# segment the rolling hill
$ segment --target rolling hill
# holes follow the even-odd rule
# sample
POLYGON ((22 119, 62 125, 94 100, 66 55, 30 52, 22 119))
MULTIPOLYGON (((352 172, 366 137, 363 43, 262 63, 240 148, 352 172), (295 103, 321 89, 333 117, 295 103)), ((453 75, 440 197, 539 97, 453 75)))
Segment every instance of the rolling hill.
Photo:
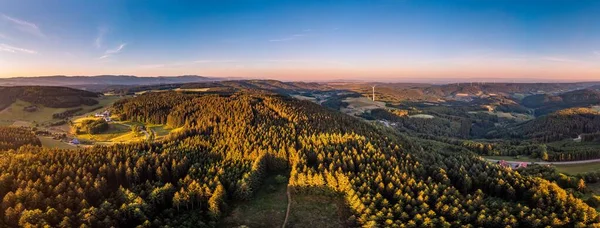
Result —
POLYGON ((175 76, 142 77, 125 75, 101 75, 99 76, 51 76, 29 77, 1 78, 0 81, 0 86, 36 85, 53 86, 76 86, 81 87, 99 85, 146 85, 163 84, 186 83, 223 80, 219 78, 213 78, 193 75, 175 76))
POLYGON ((3 96, 0 99, 0 110, 4 109, 16 101, 17 99, 32 103, 32 104, 43 105, 47 107, 58 108, 68 108, 83 105, 94 105, 99 102, 94 98, 98 98, 100 94, 92 92, 63 87, 35 86, 16 86, 14 87, 0 87, 0 92, 3 96))
POLYGON ((544 115, 562 109, 576 107, 586 107, 592 105, 600 104, 600 91, 595 89, 582 89, 584 90, 579 90, 567 92, 555 95, 547 94, 539 94, 526 97, 522 100, 522 104, 527 107, 536 109, 536 115, 544 115))

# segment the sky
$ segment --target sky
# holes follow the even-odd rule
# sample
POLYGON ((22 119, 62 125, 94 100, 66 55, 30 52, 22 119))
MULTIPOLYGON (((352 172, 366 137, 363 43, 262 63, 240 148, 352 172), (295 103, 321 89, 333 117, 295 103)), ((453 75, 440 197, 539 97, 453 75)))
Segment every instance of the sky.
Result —
POLYGON ((481 0, 461 1, 399 0, 305 0, 299 1, 277 0, 162 1, 122 0, 83 1, 79 0, 0 0, 0 77, 60 75, 100 75, 107 74, 153 76, 193 75, 314 81, 348 79, 371 80, 391 80, 457 78, 515 79, 520 78, 573 81, 600 80, 600 1, 592 0, 560 1, 528 0, 481 0))

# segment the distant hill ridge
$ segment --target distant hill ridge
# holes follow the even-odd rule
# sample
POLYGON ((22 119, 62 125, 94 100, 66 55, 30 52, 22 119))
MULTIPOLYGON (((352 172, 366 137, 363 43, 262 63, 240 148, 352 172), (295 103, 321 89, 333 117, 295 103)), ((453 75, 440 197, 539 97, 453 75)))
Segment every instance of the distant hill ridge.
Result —
POLYGON ((38 105, 43 105, 47 107, 60 108, 66 108, 75 107, 81 105, 94 105, 98 104, 97 98, 101 95, 100 94, 87 91, 64 87, 42 86, 24 86, 4 87, 0 86, 0 110, 2 110, 9 106, 18 99, 38 105))
POLYGON ((142 77, 127 75, 100 75, 98 76, 51 76, 29 77, 22 77, 6 78, 0 79, 0 86, 34 85, 55 86, 91 85, 101 84, 106 85, 151 85, 162 84, 185 83, 217 81, 222 80, 222 78, 207 77, 194 75, 172 76, 142 77))

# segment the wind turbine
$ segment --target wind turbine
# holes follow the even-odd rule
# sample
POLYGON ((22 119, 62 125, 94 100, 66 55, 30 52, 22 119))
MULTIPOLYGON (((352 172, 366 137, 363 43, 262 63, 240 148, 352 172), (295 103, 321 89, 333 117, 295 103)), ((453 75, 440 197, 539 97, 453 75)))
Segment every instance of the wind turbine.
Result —
POLYGON ((372 89, 373 93, 373 98, 372 96, 374 102, 375 100, 375 86, 372 86, 373 91, 372 89))

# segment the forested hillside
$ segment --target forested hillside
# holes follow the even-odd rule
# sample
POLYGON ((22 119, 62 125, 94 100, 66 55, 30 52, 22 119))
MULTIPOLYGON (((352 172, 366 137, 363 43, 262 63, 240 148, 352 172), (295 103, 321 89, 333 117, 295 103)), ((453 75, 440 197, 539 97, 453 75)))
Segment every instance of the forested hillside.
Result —
POLYGON ((19 86, 17 87, 0 87, 0 94, 3 94, 0 98, 0 110, 6 108, 18 99, 35 104, 55 108, 68 108, 83 105, 93 105, 98 104, 98 101, 93 98, 98 98, 99 94, 87 91, 79 90, 70 88, 62 87, 27 86, 19 86))
POLYGON ((535 94, 548 94, 557 93, 591 87, 598 84, 597 82, 581 83, 482 83, 475 82, 471 83, 456 83, 439 85, 408 83, 328 83, 326 84, 336 89, 353 91, 369 95, 372 90, 372 86, 376 85, 376 93, 379 98, 389 102, 416 101, 440 102, 440 99, 454 99, 456 95, 462 94, 468 96, 477 96, 495 94, 505 96, 516 96, 514 95, 525 96, 535 94))
POLYGON ((600 112, 596 110, 588 108, 574 108, 561 110, 546 116, 541 117, 523 124, 516 133, 527 138, 532 138, 537 139, 543 142, 550 142, 565 139, 570 139, 577 138, 579 135, 600 132, 600 112))
POLYGON ((551 113, 561 109, 576 107, 580 107, 598 104, 600 104, 600 91, 593 89, 584 89, 563 93, 558 95, 540 94, 530 96, 526 97, 522 100, 523 105, 527 107, 535 109, 535 114, 539 116, 551 113))
POLYGON ((585 226, 600 222, 597 211, 558 186, 542 179, 522 176, 518 173, 487 162, 457 147, 405 138, 393 132, 326 109, 316 104, 277 95, 258 93, 238 93, 231 95, 206 95, 167 92, 137 96, 115 105, 114 110, 121 118, 184 127, 183 131, 161 142, 103 146, 71 151, 28 147, 0 154, 0 188, 1 206, 0 226, 18 226, 45 225, 63 227, 134 227, 140 225, 144 227, 206 227, 216 226, 230 204, 251 198, 265 176, 276 171, 290 171, 290 187, 300 193, 340 195, 344 197, 353 214, 348 220, 350 226, 409 227, 451 227, 472 226, 505 227, 585 226))
POLYGON ((11 149, 17 149, 22 146, 27 145, 31 145, 38 146, 42 145, 40 141, 31 130, 27 128, 11 127, 6 127, 0 126, 0 151, 3 151, 11 149))
POLYGON ((119 94, 133 94, 137 92, 148 91, 166 91, 176 89, 188 90, 193 89, 209 89, 212 91, 229 91, 227 92, 246 90, 265 90, 280 93, 286 93, 302 91, 313 91, 329 89, 331 88, 320 83, 297 82, 284 82, 273 80, 235 80, 231 81, 217 81, 192 83, 166 84, 154 85, 132 86, 110 86, 101 90, 104 92, 109 92, 119 94))

